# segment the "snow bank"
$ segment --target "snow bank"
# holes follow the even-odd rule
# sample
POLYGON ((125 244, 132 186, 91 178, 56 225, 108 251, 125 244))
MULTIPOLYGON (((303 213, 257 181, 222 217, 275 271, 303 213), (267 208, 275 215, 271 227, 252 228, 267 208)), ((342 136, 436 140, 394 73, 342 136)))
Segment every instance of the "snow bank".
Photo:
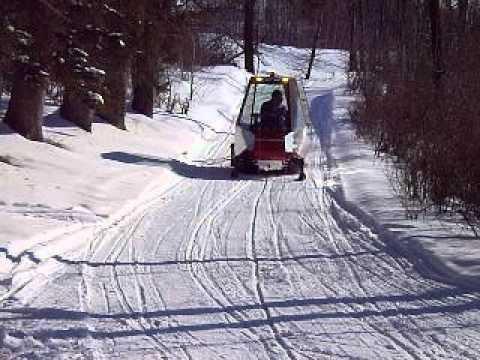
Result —
MULTIPOLYGON (((209 135, 221 131, 229 131, 228 126, 233 120, 246 83, 246 73, 234 67, 220 67, 201 71, 196 78, 202 90, 195 95, 189 116, 170 114, 160 111, 155 114, 153 119, 141 115, 129 113, 126 120, 127 131, 123 131, 99 120, 93 124, 92 133, 84 132, 61 118, 56 107, 46 107, 44 122, 44 133, 46 141, 42 143, 29 141, 14 133, 5 125, 0 123, 0 211, 0 290, 3 285, 11 288, 12 272, 16 273, 17 287, 21 285, 19 273, 57 254, 61 254, 85 245, 85 240, 97 225, 111 221, 140 203, 163 191, 182 177, 170 168, 171 159, 188 160, 208 140, 209 135)), ((46 261, 42 266, 49 268, 46 261)), ((6 106, 6 98, 1 103, 6 106)))
MULTIPOLYGON (((345 199, 356 206, 364 212, 364 217, 371 216, 381 227, 380 232, 403 254, 414 260, 420 269, 427 275, 433 278, 454 284, 462 284, 466 286, 478 288, 480 284, 480 240, 475 238, 467 229, 450 219, 437 218, 432 214, 421 216, 415 220, 408 219, 406 211, 403 207, 400 195, 395 192, 394 187, 387 178, 388 173, 392 173, 391 164, 375 157, 372 147, 365 143, 355 135, 355 130, 353 126, 348 120, 347 115, 337 108, 332 135, 334 139, 331 150, 343 188, 345 199)), ((337 105, 349 100, 346 96, 336 96, 337 105)))
POLYGON ((424 274, 438 280, 478 288, 480 284, 480 240, 474 238, 469 230, 450 219, 440 219, 431 214, 427 216, 421 216, 415 220, 409 220, 402 204, 402 200, 388 176, 392 171, 392 165, 375 156, 372 146, 359 139, 349 117, 349 109, 356 99, 346 91, 346 67, 348 56, 346 52, 331 50, 322 50, 311 80, 306 84, 313 116, 317 116, 318 131, 320 132, 326 159, 326 170, 338 183, 326 184, 336 189, 337 196, 344 206, 371 226, 402 254, 410 258, 424 274))
POLYGON ((1 173, 0 186, 3 190, 0 202, 0 226, 3 244, 11 244, 16 248, 22 248, 21 242, 31 243, 32 237, 43 237, 49 229, 74 223, 83 223, 94 222, 109 216, 125 202, 137 196, 145 185, 153 181, 157 181, 165 170, 163 159, 178 155, 187 150, 198 132, 195 126, 185 121, 159 117, 153 120, 139 115, 129 114, 127 118, 128 132, 119 130, 105 123, 98 122, 94 124, 92 134, 81 131, 59 117, 53 107, 48 109, 52 112, 45 117, 45 143, 31 142, 14 133, 8 133, 6 126, 2 125, 3 132, 0 144, 0 152, 9 162, 0 162, 1 173))

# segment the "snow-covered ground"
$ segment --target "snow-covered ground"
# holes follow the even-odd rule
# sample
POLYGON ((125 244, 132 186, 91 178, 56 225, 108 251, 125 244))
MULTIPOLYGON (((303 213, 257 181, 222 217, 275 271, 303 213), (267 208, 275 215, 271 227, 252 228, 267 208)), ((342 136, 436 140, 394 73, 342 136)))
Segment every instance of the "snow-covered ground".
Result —
MULTIPOLYGON (((109 223, 140 203, 155 196, 181 177, 171 169, 171 160, 185 158, 197 146, 201 146, 212 131, 225 131, 229 123, 225 118, 232 119, 237 106, 229 100, 232 96, 240 96, 246 77, 244 71, 228 69, 228 75, 222 67, 199 73, 198 83, 208 83, 199 96, 207 105, 197 104, 188 117, 182 115, 172 116, 160 110, 153 119, 135 114, 128 114, 126 121, 128 131, 119 130, 101 121, 94 123, 91 134, 77 128, 60 118, 56 107, 47 106, 44 128, 47 143, 31 142, 12 132, 0 122, 0 187, 2 191, 0 198, 0 279, 10 276, 15 263, 8 260, 27 260, 32 252, 39 258, 51 256, 52 247, 56 253, 73 250, 73 246, 84 246, 83 234, 94 229, 100 223, 109 223), (223 90, 229 95, 222 100, 211 93, 213 89, 223 90), (235 84, 228 84, 227 76, 232 78, 235 84)), ((6 98, 2 103, 6 108, 6 98)))
MULTIPOLYGON (((97 122, 91 135, 76 129, 54 115, 48 116, 45 129, 49 144, 31 143, 3 129, 0 135, 1 172, 0 225, 0 356, 26 358, 71 358, 260 359, 477 359, 480 354, 480 292, 474 290, 479 276, 477 241, 460 236, 433 221, 407 221, 385 175, 386 165, 374 159, 372 150, 355 137, 348 119, 348 109, 354 98, 346 93, 345 52, 323 50, 312 78, 305 86, 310 100, 313 128, 308 134, 307 181, 295 183, 294 176, 244 177, 231 181, 227 158, 233 124, 247 79, 245 72, 234 67, 218 67, 196 74, 200 85, 189 117, 158 113, 153 120, 130 113, 127 133, 97 122)), ((307 50, 264 46, 261 70, 299 74, 306 69, 307 50)))

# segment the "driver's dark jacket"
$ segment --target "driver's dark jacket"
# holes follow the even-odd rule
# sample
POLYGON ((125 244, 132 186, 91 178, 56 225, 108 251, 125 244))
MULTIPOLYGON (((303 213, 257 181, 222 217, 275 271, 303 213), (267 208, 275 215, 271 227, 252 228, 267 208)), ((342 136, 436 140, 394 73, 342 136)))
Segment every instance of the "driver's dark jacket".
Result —
POLYGON ((282 104, 277 105, 272 99, 268 101, 263 103, 261 107, 260 118, 261 116, 261 126, 264 127, 273 128, 284 129, 286 125, 286 117, 287 111, 286 107, 282 104))

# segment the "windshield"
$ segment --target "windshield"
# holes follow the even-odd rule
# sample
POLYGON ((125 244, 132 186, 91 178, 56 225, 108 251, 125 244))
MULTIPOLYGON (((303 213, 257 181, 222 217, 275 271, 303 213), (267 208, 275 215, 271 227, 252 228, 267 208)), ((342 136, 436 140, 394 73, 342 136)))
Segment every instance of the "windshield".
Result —
POLYGON ((259 83, 255 84, 251 84, 249 87, 249 92, 245 102, 242 115, 240 119, 240 125, 250 126, 254 123, 256 118, 258 118, 263 103, 270 100, 274 90, 281 90, 283 97, 283 104, 286 106, 284 85, 280 84, 268 84, 259 83))

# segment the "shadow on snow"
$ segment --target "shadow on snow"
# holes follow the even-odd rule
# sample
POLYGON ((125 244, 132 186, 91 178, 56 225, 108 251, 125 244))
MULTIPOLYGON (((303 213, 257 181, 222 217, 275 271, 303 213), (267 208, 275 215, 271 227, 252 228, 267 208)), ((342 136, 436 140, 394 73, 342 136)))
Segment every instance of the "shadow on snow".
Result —
POLYGON ((410 308, 404 305, 397 307, 400 302, 406 303, 420 301, 426 301, 452 300, 456 296, 469 295, 470 293, 461 289, 437 289, 418 294, 367 296, 363 297, 341 297, 297 299, 278 301, 268 301, 262 304, 258 303, 242 305, 233 305, 222 307, 202 307, 113 314, 101 314, 51 308, 0 309, 0 313, 22 314, 16 317, 3 318, 4 321, 23 320, 65 320, 78 321, 88 319, 109 319, 113 320, 163 317, 168 316, 197 316, 209 314, 234 314, 240 311, 260 310, 266 307, 279 309, 284 308, 297 308, 325 305, 351 304, 362 305, 375 305, 379 303, 391 303, 396 307, 389 309, 361 309, 344 312, 321 311, 317 310, 302 314, 276 315, 268 319, 264 318, 240 321, 234 323, 222 322, 214 322, 139 330, 130 329, 113 331, 89 330, 85 328, 49 329, 37 331, 27 334, 22 331, 13 331, 8 334, 15 336, 32 336, 36 338, 54 338, 61 339, 90 337, 98 339, 160 334, 202 331, 221 329, 242 329, 268 326, 272 323, 297 322, 325 319, 353 319, 373 317, 419 316, 450 313, 459 313, 478 309, 480 305, 480 299, 471 299, 462 303, 435 305, 414 303, 410 308))
POLYGON ((188 164, 175 159, 167 159, 148 156, 139 154, 135 154, 123 152, 110 152, 100 155, 105 159, 130 164, 144 165, 149 166, 162 166, 170 168, 174 172, 182 177, 198 179, 213 180, 231 180, 231 169, 226 167, 206 166, 200 166, 188 164))
POLYGON ((109 152, 101 154, 102 158, 127 164, 132 164, 148 166, 156 166, 165 167, 170 169, 177 174, 185 178, 211 180, 226 180, 231 181, 250 180, 254 181, 257 180, 262 181, 267 177, 274 177, 284 174, 281 172, 275 172, 261 173, 254 175, 241 174, 239 177, 233 179, 231 176, 231 168, 228 166, 213 166, 216 164, 223 163, 231 159, 224 157, 213 159, 191 161, 196 164, 190 164, 174 159, 159 158, 141 154, 136 154, 124 152, 109 152))

